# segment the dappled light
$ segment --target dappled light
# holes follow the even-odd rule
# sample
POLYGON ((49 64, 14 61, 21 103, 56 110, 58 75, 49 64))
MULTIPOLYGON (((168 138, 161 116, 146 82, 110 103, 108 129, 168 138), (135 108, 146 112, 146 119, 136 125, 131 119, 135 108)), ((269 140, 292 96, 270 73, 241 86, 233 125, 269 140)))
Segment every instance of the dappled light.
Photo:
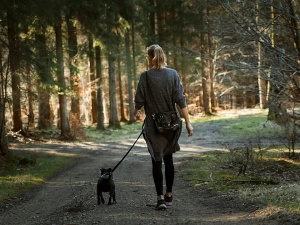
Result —
MULTIPOLYGON (((241 138, 237 140, 228 138, 221 132, 227 129, 228 121, 233 125, 236 123, 242 126, 243 121, 246 123, 255 117, 254 115, 245 115, 242 119, 238 116, 226 118, 224 113, 222 119, 194 122, 195 135, 189 138, 184 130, 179 141, 181 150, 174 155, 175 175, 174 194, 175 198, 173 206, 164 212, 158 212, 154 209, 156 200, 151 169, 151 160, 144 138, 139 139, 125 159, 113 173, 116 186, 116 199, 117 203, 107 207, 108 193, 104 193, 105 205, 97 205, 96 192, 96 187, 101 168, 113 168, 121 159, 133 144, 136 139, 139 127, 134 128, 130 137, 104 141, 59 142, 42 145, 36 142, 28 144, 14 145, 15 151, 23 154, 38 153, 46 157, 66 157, 72 159, 71 167, 53 178, 42 180, 43 186, 41 192, 35 193, 33 198, 26 204, 30 204, 30 211, 34 210, 34 216, 29 220, 34 221, 44 220, 65 223, 83 223, 104 222, 108 224, 112 221, 117 224, 125 224, 130 221, 130 224, 140 224, 149 221, 160 223, 167 218, 173 223, 186 224, 226 224, 230 225, 253 224, 264 224, 269 225, 270 219, 280 220, 282 209, 266 204, 256 204, 243 200, 236 195, 227 194, 212 190, 209 185, 218 182, 220 188, 224 185, 219 180, 217 172, 225 165, 218 153, 222 155, 229 153, 221 143, 225 140, 231 140, 234 144, 243 143, 241 138), (200 155, 202 157, 198 164, 205 167, 204 179, 198 177, 200 170, 195 168, 195 178, 189 179, 189 165, 196 163, 200 155), (212 153, 218 156, 219 163, 218 167, 207 165, 203 160, 209 160, 212 153), (44 209, 52 212, 47 213, 44 209)), ((299 187, 284 185, 271 187, 257 184, 255 191, 251 191, 252 185, 248 190, 240 189, 239 195, 254 199, 274 193, 278 193, 277 199, 282 199, 289 196, 298 195, 299 187), (283 193, 290 193, 284 196, 283 193)), ((27 214, 22 204, 9 207, 12 212, 21 211, 27 214)), ((288 165, 298 166, 292 159, 278 158, 288 165)), ((10 221, 10 213, 2 215, 3 221, 10 221)), ((259 126, 262 114, 258 113, 255 126, 259 126)), ((223 176, 227 179, 236 179, 236 174, 229 176, 223 176)), ((245 182, 243 177, 237 178, 245 182)), ((275 157, 277 152, 273 152, 275 157)), ((37 164, 41 163, 37 159, 37 164)), ((32 182, 36 180, 36 176, 32 182)))
POLYGON ((125 0, 23 1, 1 1, 0 12, 0 223, 18 225, 81 224, 129 225, 143 224, 186 225, 298 225, 300 221, 300 44, 300 1, 286 0, 243 1, 239 0, 163 0, 125 0), (109 196, 116 196, 116 203, 110 204, 109 196), (103 191, 105 202, 97 197, 103 191))

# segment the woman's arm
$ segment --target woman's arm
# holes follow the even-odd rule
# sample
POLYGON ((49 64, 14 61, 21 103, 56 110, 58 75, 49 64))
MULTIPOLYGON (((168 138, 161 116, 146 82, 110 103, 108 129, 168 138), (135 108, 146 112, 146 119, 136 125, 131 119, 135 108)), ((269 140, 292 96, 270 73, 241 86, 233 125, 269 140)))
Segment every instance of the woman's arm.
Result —
POLYGON ((180 109, 185 121, 186 127, 188 134, 188 136, 192 136, 193 134, 193 128, 189 120, 189 117, 187 107, 182 108, 180 109))

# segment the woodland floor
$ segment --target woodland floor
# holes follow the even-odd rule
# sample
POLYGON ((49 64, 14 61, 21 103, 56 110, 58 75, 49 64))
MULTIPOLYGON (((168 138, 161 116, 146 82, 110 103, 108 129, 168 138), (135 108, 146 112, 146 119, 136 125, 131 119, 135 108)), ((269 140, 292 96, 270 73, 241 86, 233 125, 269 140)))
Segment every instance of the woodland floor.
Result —
MULTIPOLYGON (((71 153, 79 154, 80 156, 73 165, 68 167, 52 178, 38 187, 11 201, 1 208, 0 215, 0 224, 6 225, 10 224, 15 225, 38 225, 103 224, 129 225, 142 224, 172 224, 182 225, 189 224, 212 225, 291 225, 300 224, 300 217, 272 206, 255 203, 247 203, 236 197, 193 186, 185 180, 183 176, 186 164, 191 157, 204 151, 220 150, 219 142, 222 138, 219 134, 219 128, 225 125, 222 121, 213 121, 204 125, 194 125, 194 136, 188 138, 184 130, 180 140, 181 151, 174 155, 175 168, 174 205, 163 211, 155 211, 156 196, 151 173, 151 161, 144 140, 141 138, 131 152, 114 173, 114 177, 116 185, 116 192, 117 204, 109 205, 97 205, 96 194, 96 186, 100 168, 112 167, 123 157, 138 135, 133 134, 132 139, 120 142, 95 143, 91 142, 70 143, 58 142, 37 142, 29 144, 19 144, 14 147, 15 151, 71 153)), ((105 192, 104 198, 108 201, 108 196, 105 192)))

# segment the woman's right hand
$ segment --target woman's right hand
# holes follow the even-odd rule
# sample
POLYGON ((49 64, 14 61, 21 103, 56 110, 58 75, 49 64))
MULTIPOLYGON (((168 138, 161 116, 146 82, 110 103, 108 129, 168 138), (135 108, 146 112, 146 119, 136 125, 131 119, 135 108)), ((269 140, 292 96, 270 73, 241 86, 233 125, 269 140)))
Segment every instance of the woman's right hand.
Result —
POLYGON ((141 110, 139 110, 135 109, 134 113, 135 117, 139 119, 141 115, 141 110))
POLYGON ((188 134, 188 136, 192 136, 193 134, 193 128, 191 124, 189 122, 188 124, 187 122, 186 127, 188 134))

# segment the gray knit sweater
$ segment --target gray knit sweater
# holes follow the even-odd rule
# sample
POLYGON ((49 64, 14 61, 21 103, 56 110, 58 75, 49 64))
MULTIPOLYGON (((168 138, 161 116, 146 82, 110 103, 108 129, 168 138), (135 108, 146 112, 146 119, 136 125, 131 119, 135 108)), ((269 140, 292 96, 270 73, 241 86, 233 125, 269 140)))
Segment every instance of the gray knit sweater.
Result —
POLYGON ((186 107, 186 98, 184 94, 180 79, 176 70, 168 68, 164 68, 160 70, 152 68, 152 69, 143 72, 140 77, 135 97, 135 108, 139 110, 144 107, 146 115, 144 133, 144 137, 151 155, 156 161, 160 161, 164 155, 174 153, 180 149, 178 142, 179 137, 181 133, 182 125, 177 131, 167 134, 158 133, 155 129, 154 122, 152 118, 152 114, 162 112, 176 110, 176 106, 171 103, 174 101, 180 108, 186 107), (172 102, 172 95, 174 97, 172 102))

